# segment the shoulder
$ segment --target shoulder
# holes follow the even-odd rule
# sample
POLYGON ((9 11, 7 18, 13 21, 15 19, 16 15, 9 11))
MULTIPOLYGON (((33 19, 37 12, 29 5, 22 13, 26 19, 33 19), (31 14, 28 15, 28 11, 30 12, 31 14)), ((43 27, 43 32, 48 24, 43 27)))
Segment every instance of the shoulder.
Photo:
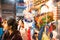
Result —
POLYGON ((12 38, 12 40, 22 40, 22 39, 21 35, 14 35, 12 38))
POLYGON ((22 40, 22 39, 21 35, 19 31, 16 31, 16 32, 12 38, 12 40, 22 40))

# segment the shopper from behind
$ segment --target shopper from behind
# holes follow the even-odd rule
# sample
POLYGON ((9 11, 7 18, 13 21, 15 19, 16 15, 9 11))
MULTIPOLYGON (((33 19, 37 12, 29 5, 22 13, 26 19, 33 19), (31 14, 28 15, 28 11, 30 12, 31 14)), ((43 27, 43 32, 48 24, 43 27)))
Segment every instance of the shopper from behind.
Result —
POLYGON ((23 22, 23 20, 21 19, 18 20, 18 25, 17 30, 20 31, 21 26, 21 22, 23 22))
POLYGON ((11 17, 9 17, 5 23, 4 25, 4 22, 2 23, 3 27, 5 30, 5 31, 2 37, 2 40, 22 40, 22 39, 21 35, 19 31, 17 31, 17 24, 15 19, 11 17))
POLYGON ((22 19, 20 19, 19 22, 20 27, 19 30, 21 34, 23 40, 28 40, 27 34, 27 30, 24 26, 24 23, 22 19))

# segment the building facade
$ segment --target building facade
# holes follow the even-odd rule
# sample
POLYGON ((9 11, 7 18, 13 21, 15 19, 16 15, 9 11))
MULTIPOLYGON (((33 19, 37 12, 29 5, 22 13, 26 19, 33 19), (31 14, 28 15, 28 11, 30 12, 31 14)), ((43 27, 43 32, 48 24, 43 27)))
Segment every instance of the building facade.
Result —
POLYGON ((7 18, 5 17, 11 16, 15 17, 16 15, 16 9, 15 6, 16 8, 15 4, 16 6, 15 2, 14 4, 8 1, 7 3, 7 0, 1 0, 0 3, 1 3, 0 6, 0 16, 3 18, 7 18))

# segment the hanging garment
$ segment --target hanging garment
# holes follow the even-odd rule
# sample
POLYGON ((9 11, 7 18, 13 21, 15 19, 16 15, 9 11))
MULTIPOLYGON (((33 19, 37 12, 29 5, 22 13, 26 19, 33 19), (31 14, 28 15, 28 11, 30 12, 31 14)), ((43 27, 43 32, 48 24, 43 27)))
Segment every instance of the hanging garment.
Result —
POLYGON ((42 40, 42 36, 44 29, 44 25, 42 28, 41 26, 38 36, 38 40, 42 40))
POLYGON ((45 34, 47 33, 43 32, 42 39, 43 40, 50 40, 50 38, 45 34))
POLYGON ((47 27, 49 26, 45 26, 44 29, 44 31, 42 35, 42 40, 50 40, 50 32, 48 31, 47 33, 47 27))
POLYGON ((28 40, 31 40, 30 28, 29 28, 27 32, 28 40))

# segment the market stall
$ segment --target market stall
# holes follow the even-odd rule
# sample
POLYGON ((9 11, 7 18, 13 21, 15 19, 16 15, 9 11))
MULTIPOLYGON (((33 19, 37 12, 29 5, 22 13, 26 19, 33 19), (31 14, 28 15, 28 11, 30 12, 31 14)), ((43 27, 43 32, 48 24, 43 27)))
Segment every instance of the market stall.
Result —
MULTIPOLYGON (((42 0, 40 1, 40 0, 33 0, 33 1, 31 0, 31 1, 29 1, 29 2, 27 1, 26 3, 27 3, 27 8, 24 10, 24 17, 27 21, 25 21, 27 25, 28 24, 26 27, 29 29, 30 28, 30 30, 31 30, 30 33, 31 33, 32 29, 34 29, 35 31, 32 32, 36 32, 38 34, 38 40, 40 40, 41 38, 42 40, 47 40, 51 38, 48 38, 49 35, 50 35, 50 33, 49 30, 48 30, 48 32, 46 32, 47 31, 47 29, 51 29, 52 30, 53 28, 50 28, 51 24, 49 25, 49 23, 50 23, 57 20, 57 19, 54 19, 54 16, 57 16, 53 14, 56 14, 57 12, 55 12, 57 10, 55 9, 55 11, 53 10, 55 7, 53 6, 52 0, 42 0), (45 34, 46 37, 47 39, 44 38, 44 39, 42 39, 43 34, 45 34), (31 23, 31 25, 29 25, 29 23, 31 23), (35 24, 35 26, 32 25, 35 24), (50 5, 52 5, 51 7, 50 5), (31 20, 33 20, 32 22, 31 20), (46 33, 48 33, 47 35, 46 33), (47 4, 47 3, 49 3, 47 4), (48 5, 48 4, 50 4, 48 5), (33 28, 31 29, 31 28, 33 28), (52 9, 53 8, 53 9, 52 9), (27 23, 28 22, 28 23, 27 23), (47 36, 48 35, 48 36, 47 36)), ((56 18, 56 17, 55 17, 56 18)), ((31 37, 32 37, 32 36, 31 37)))

